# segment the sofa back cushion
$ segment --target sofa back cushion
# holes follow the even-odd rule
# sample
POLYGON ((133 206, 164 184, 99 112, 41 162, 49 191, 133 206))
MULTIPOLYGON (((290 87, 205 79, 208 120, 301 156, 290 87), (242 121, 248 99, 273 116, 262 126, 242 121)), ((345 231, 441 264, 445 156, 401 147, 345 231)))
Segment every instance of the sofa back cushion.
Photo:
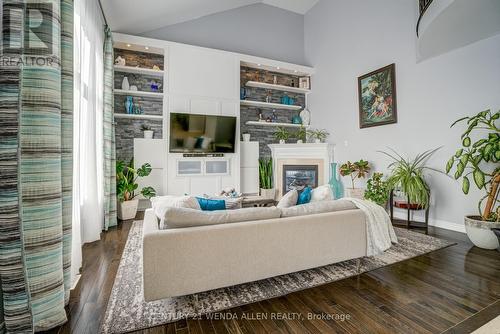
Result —
POLYGON ((275 207, 244 208, 242 209, 229 210, 211 211, 204 211, 185 208, 179 208, 171 207, 166 210, 163 218, 164 224, 163 228, 179 228, 200 226, 222 224, 258 220, 272 219, 279 218, 281 214, 281 210, 275 207))
POLYGON ((345 200, 331 200, 327 201, 323 201, 313 202, 305 204, 293 206, 288 208, 281 208, 281 217, 288 217, 301 216, 321 213, 347 210, 356 209, 356 207, 351 201, 345 200))

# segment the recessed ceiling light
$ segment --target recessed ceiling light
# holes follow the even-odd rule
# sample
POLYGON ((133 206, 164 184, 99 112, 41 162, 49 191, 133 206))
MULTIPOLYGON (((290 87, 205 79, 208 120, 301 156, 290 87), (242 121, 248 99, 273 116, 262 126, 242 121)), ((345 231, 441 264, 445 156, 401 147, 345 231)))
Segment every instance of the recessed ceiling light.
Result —
POLYGON ((131 47, 131 44, 127 44, 127 47, 131 47))
POLYGON ((276 67, 277 70, 281 69, 279 68, 281 67, 276 67))
POLYGON ((295 70, 294 69, 294 73, 297 73, 299 71, 295 70))
POLYGON ((147 50, 149 50, 149 47, 147 46, 144 48, 147 50))
POLYGON ((262 64, 258 64, 256 65, 260 67, 261 65, 262 64))

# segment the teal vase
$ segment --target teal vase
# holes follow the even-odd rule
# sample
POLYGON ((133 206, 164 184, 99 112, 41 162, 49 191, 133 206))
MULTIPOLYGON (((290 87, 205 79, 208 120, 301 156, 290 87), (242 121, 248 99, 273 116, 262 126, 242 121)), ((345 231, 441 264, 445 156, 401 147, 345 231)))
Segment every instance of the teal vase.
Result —
POLYGON ((339 199, 343 197, 344 195, 344 190, 343 185, 340 178, 337 174, 337 163, 333 162, 330 164, 331 168, 331 177, 329 183, 331 189, 334 197, 335 199, 339 199))

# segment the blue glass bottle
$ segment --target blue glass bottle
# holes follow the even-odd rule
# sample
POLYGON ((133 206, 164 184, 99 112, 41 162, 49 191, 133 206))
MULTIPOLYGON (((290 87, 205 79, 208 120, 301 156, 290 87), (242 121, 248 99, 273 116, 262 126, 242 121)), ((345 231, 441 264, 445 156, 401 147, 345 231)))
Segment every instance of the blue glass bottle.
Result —
POLYGON ((341 181, 340 176, 337 175, 337 163, 333 162, 330 164, 331 168, 331 177, 329 183, 331 189, 334 197, 335 199, 339 199, 343 197, 344 195, 344 190, 343 185, 341 181))

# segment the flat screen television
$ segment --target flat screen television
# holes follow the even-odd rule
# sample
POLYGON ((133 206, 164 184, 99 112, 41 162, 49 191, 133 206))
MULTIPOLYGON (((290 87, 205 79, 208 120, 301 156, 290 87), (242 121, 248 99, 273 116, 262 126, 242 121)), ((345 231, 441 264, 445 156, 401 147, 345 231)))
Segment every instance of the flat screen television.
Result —
POLYGON ((222 116, 178 113, 170 113, 170 138, 169 151, 172 153, 235 153, 236 117, 228 116, 222 116))

